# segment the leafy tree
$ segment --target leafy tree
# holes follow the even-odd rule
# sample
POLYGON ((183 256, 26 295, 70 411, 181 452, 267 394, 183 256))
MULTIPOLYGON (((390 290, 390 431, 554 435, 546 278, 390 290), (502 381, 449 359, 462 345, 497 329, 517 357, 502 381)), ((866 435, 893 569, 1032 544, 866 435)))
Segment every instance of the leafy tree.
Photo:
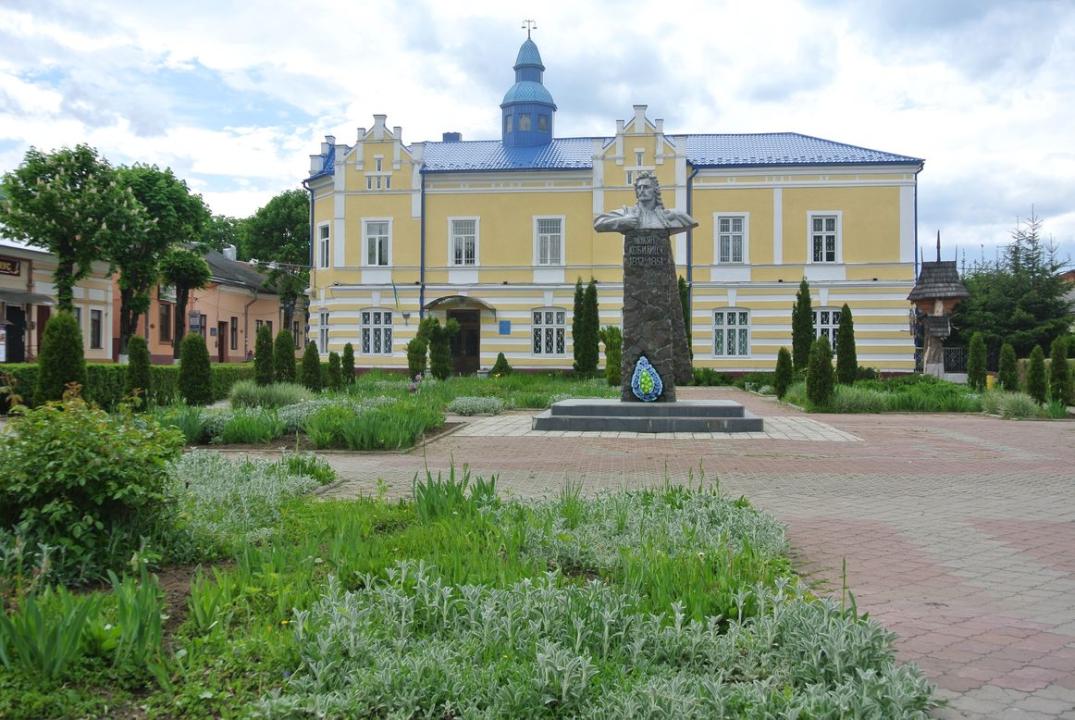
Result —
POLYGON ((274 376, 273 340, 271 330, 267 324, 263 324, 257 330, 256 336, 254 364, 255 368, 255 383, 263 386, 272 384, 274 376))
POLYGON ((232 246, 238 249, 243 245, 243 238, 247 219, 240 219, 220 214, 210 216, 203 228, 198 245, 200 250, 214 250, 222 253, 227 246, 232 246))
POLYGON ((67 384, 74 382, 85 388, 86 382, 86 370, 84 358, 82 337, 77 321, 72 313, 62 310, 50 317, 46 324, 38 359, 39 368, 36 391, 34 397, 38 404, 62 399, 67 384))
POLYGON ((499 352, 495 361, 495 362, 490 371, 490 376, 504 376, 512 373, 512 369, 503 352, 499 352))
POLYGON ((126 371, 126 390, 129 395, 137 395, 140 401, 140 408, 145 409, 148 405, 150 386, 150 356, 147 343, 144 337, 136 335, 129 340, 128 347, 128 363, 126 371))
POLYGON ((600 337, 605 346, 605 377, 610 386, 616 387, 621 385, 622 377, 621 373, 622 353, 622 332, 619 327, 610 325, 601 330, 600 337))
POLYGON ((585 318, 584 307, 585 291, 580 276, 577 280, 574 293, 572 323, 571 329, 574 361, 573 366, 576 371, 582 370, 585 354, 585 318))
POLYGON ((1067 361, 1067 346, 1065 337, 1057 337, 1051 345, 1050 358, 1049 381, 1049 393, 1050 399, 1059 402, 1065 406, 1071 403, 1072 393, 1072 384, 1070 368, 1067 361))
POLYGON ((342 373, 340 355, 334 351, 330 351, 328 359, 327 382, 327 386, 331 389, 338 390, 342 385, 342 373))
POLYGON ((342 358, 342 366, 343 382, 346 384, 353 384, 355 376, 354 349, 352 343, 348 342, 344 346, 342 358))
POLYGON ((840 320, 837 332, 837 353, 836 376, 839 383, 849 385, 853 384, 856 378, 858 369, 853 317, 849 306, 845 303, 841 309, 840 320))
POLYGON ((792 312, 792 358, 795 369, 805 369, 810 362, 811 348, 815 338, 815 328, 809 284, 804 276, 801 281, 792 312))
POLYGON ((1018 391, 1018 378, 1016 352, 1010 343, 1005 342, 1001 348, 999 363, 998 380, 1000 385, 1005 391, 1018 391))
POLYGON ((139 236, 148 223, 147 214, 130 189, 116 181, 116 171, 88 145, 79 145, 74 148, 63 148, 50 154, 31 148, 18 168, 4 175, 0 187, 0 224, 8 237, 45 249, 58 258, 53 280, 56 285, 59 310, 72 312, 73 286, 89 273, 93 262, 105 258, 107 248, 121 239, 139 236))
POLYGON ((1012 240, 999 261, 976 264, 966 272, 963 281, 971 295, 958 305, 953 315, 953 342, 964 342, 976 332, 981 332, 988 348, 998 348, 1002 342, 1010 342, 1019 357, 1026 357, 1035 345, 1049 346, 1053 339, 1067 333, 1072 319, 1072 309, 1065 297, 1068 287, 1058 273, 1062 266, 1054 248, 1044 243, 1041 238, 1042 221, 1033 215, 1013 229, 1012 240))
POLYGON ((191 333, 184 337, 181 349, 179 384, 179 392, 189 405, 208 405, 213 401, 211 370, 208 352, 204 338, 199 333, 191 333))
POLYGON ((1036 345, 1031 352, 1028 361, 1026 380, 1026 388, 1027 394, 1040 404, 1044 403, 1046 398, 1046 377, 1044 361, 1044 353, 1040 345, 1036 345))
POLYGON ((599 314, 596 281, 591 279, 584 292, 580 335, 574 338, 576 353, 579 359, 576 369, 580 372, 589 374, 596 372, 599 361, 599 314))
POLYGON ((283 320, 285 327, 291 327, 297 301, 305 297, 304 293, 309 284, 309 252, 310 248, 309 201, 307 194, 301 190, 289 190, 275 196, 249 219, 240 237, 240 257, 247 259, 256 258, 269 272, 269 281, 278 293, 284 314, 283 320))
POLYGON ((790 352, 785 347, 781 347, 778 352, 777 361, 775 369, 774 388, 778 398, 783 398, 792 382, 793 376, 792 360, 790 352))
POLYGON ((192 194, 185 182, 177 178, 169 168, 162 170, 155 166, 135 165, 117 170, 117 179, 129 188, 145 210, 150 220, 141 230, 116 234, 106 249, 107 258, 119 272, 120 305, 119 318, 120 352, 126 352, 127 341, 136 332, 138 319, 150 308, 150 291, 161 275, 160 265, 163 258, 173 244, 195 243, 201 239, 203 228, 210 215, 200 196, 192 194))
POLYGON ((976 332, 972 336, 968 351, 967 368, 967 383, 972 389, 980 391, 985 388, 986 378, 986 347, 982 333, 976 332))
POLYGON ((302 383, 311 390, 318 391, 322 388, 320 360, 317 349, 313 342, 308 342, 305 349, 302 361, 302 383))
POLYGON ((292 333, 285 328, 278 333, 274 341, 273 354, 273 362, 275 379, 279 382, 296 382, 296 366, 294 340, 292 333))
POLYGON ((815 407, 824 407, 830 402, 834 389, 834 378, 831 349, 827 337, 821 336, 816 339, 811 348, 810 357, 807 372, 807 397, 815 407))
POLYGON ((681 275, 678 279, 678 287, 680 302, 682 307, 689 357, 693 358, 692 334, 691 325, 690 302, 690 288, 685 279, 681 275))
POLYGON ((160 272, 165 281, 174 287, 176 296, 175 315, 175 329, 173 337, 173 358, 178 358, 183 338, 186 333, 186 314, 191 290, 201 288, 207 285, 211 278, 211 271, 204 258, 192 251, 182 248, 173 248, 161 259, 160 272))

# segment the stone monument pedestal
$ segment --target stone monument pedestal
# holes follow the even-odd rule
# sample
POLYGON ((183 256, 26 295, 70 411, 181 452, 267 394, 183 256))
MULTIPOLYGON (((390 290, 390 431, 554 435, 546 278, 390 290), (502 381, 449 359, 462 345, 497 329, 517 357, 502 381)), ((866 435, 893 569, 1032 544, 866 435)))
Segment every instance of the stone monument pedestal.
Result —
POLYGON ((741 404, 726 400, 700 401, 696 400, 655 403, 625 402, 603 399, 572 399, 554 403, 551 408, 533 417, 533 430, 597 431, 656 433, 685 432, 719 432, 726 433, 763 431, 763 419, 748 413, 741 404))

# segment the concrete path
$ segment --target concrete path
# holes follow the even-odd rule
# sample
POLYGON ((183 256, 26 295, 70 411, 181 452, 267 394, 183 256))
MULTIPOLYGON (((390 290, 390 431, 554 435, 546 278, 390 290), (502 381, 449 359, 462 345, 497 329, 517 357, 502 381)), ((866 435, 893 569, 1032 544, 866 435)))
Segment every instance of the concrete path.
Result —
POLYGON ((496 473, 504 493, 527 497, 555 494, 566 481, 582 482, 586 492, 659 483, 718 479, 726 494, 745 495, 786 524, 797 569, 821 588, 838 595, 846 559, 847 582, 863 609, 896 633, 899 658, 919 664, 950 704, 936 714, 944 718, 1075 718, 1075 422, 1011 421, 968 415, 806 415, 730 388, 681 388, 685 398, 735 399, 768 420, 766 433, 746 437, 702 436, 657 439, 651 436, 603 437, 528 432, 529 414, 472 419, 467 427, 408 454, 328 454, 344 481, 328 494, 343 497, 376 493, 379 479, 390 495, 408 495, 415 472, 446 470, 453 461, 483 475, 496 473))

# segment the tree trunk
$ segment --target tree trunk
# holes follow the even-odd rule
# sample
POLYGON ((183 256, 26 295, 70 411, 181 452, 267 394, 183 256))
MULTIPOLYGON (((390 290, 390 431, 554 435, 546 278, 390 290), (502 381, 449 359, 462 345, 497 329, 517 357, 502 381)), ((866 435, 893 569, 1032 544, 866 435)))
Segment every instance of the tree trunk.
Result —
POLYGON ((129 342, 130 339, 136 331, 139 313, 133 309, 134 289, 121 289, 120 325, 119 329, 120 335, 120 342, 119 355, 126 355, 129 342))
POLYGON ((73 313, 73 282, 74 262, 60 258, 53 278, 57 288, 58 310, 73 313))
POLYGON ((189 297, 189 290, 180 286, 176 286, 175 290, 176 294, 176 304, 175 331, 173 335, 173 359, 178 359, 180 356, 181 345, 186 329, 186 308, 189 297))

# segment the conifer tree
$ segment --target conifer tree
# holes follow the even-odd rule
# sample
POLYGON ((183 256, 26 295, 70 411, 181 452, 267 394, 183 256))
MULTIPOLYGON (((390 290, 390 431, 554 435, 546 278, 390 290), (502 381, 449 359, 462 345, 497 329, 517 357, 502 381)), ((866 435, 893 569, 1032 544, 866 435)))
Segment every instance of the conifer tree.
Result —
POLYGON ((804 276, 798 290, 792 312, 792 356, 794 368, 798 370, 806 368, 810 360, 811 348, 815 338, 814 320, 809 285, 804 276))
POLYGON ((1026 391, 1034 400, 1040 404, 1044 403, 1046 398, 1046 378, 1044 362, 1044 353, 1040 345, 1036 345, 1031 352, 1028 361, 1026 381, 1026 391))
POLYGON ((1065 406, 1071 403, 1072 393, 1070 369, 1067 360, 1067 351, 1066 338, 1058 337, 1052 342, 1050 354, 1049 385, 1049 396, 1051 400, 1058 402, 1065 406))
POLYGON ((490 370, 490 376, 497 377, 507 375, 512 373, 512 368, 503 352, 499 352, 494 364, 490 370))
POLYGON ((786 347, 781 347, 778 353, 775 371, 774 388, 778 398, 782 399, 790 386, 793 378, 792 358, 790 353, 786 347))
POLYGON ((128 343, 128 363, 126 371, 126 391, 128 395, 137 396, 138 400, 136 407, 141 410, 148 407, 150 387, 150 356, 147 343, 144 337, 136 335, 131 337, 128 343))
POLYGON ((183 340, 181 350, 179 382, 179 392, 189 405, 209 405, 213 400, 211 371, 208 351, 203 337, 198 333, 188 333, 183 340))
POLYGON ((986 382, 986 349, 984 337, 981 332, 975 332, 972 336, 968 350, 967 369, 967 385, 977 391, 983 390, 986 382))
POLYGON ((618 326, 610 325, 601 330, 600 337, 605 346, 605 377, 610 386, 617 387, 621 385, 622 342, 623 344, 622 332, 618 326))
POLYGON ((1007 391, 1013 392, 1018 390, 1018 378, 1016 352, 1010 343, 1005 342, 1002 346, 999 359, 998 380, 1001 387, 1007 391))
POLYGON ((585 326, 584 301, 585 293, 580 276, 576 283, 574 295, 572 323, 571 331, 573 348, 574 368, 577 372, 581 370, 583 360, 585 352, 584 348, 585 344, 584 340, 585 326))
POLYGON ((815 407, 825 407, 831 399, 834 388, 834 378, 831 349, 827 337, 821 335, 815 341, 811 349, 809 364, 807 370, 807 397, 815 407))
POLYGON ((408 370, 411 380, 426 373, 427 365, 428 341, 423 335, 418 335, 409 341, 406 346, 408 366, 408 370))
POLYGON ((452 371, 452 364, 450 340, 460 329, 459 323, 453 318, 447 320, 446 324, 442 326, 434 317, 429 325, 429 352, 430 370, 434 377, 440 380, 448 379, 452 371))
POLYGON ((268 324, 263 324, 258 329, 256 334, 255 355, 255 382, 262 386, 271 384, 274 378, 273 338, 268 324))
POLYGON ((294 337, 290 331, 284 329, 277 334, 273 347, 273 366, 275 381, 280 382, 287 382, 292 383, 296 381, 296 365, 294 343, 294 337))
POLYGON ((317 349, 313 342, 308 342, 305 349, 302 362, 302 384, 312 391, 320 391, 322 386, 320 361, 317 349))
POLYGON ((62 399, 67 383, 75 382, 86 388, 86 371, 81 333, 73 314, 63 310, 52 315, 47 322, 38 357, 38 378, 34 399, 37 404, 62 399))
POLYGON ((583 321, 580 337, 575 340, 581 347, 577 369, 580 372, 590 374, 596 372, 599 362, 599 314, 596 281, 592 278, 584 292, 582 315, 583 321))
POLYGON ((355 376, 354 349, 352 343, 348 342, 344 346, 342 358, 342 378, 344 385, 353 384, 355 376))
POLYGON ((342 385, 342 373, 341 362, 339 354, 334 351, 330 351, 328 360, 327 383, 327 387, 334 390, 338 390, 342 385))
POLYGON ((849 307, 845 302, 841 310, 840 320, 837 333, 837 356, 836 375, 839 383, 849 385, 853 384, 856 378, 858 365, 852 313, 849 307))

